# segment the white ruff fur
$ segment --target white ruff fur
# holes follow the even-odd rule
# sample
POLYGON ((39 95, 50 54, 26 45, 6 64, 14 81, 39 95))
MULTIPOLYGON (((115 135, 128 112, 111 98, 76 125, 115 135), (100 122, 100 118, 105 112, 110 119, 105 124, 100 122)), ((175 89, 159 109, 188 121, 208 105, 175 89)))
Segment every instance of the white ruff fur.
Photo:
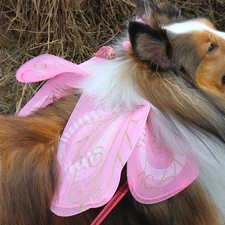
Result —
POLYGON ((126 61, 122 61, 119 59, 112 60, 105 60, 101 63, 91 64, 86 64, 85 67, 92 73, 91 77, 86 80, 81 89, 82 91, 96 97, 96 104, 100 104, 104 106, 107 110, 120 111, 120 109, 126 110, 126 109, 130 110, 134 109, 138 105, 143 105, 146 101, 137 93, 136 88, 134 82, 132 78, 132 73, 135 66, 134 64, 133 68, 128 59, 126 63, 126 61))
MULTIPOLYGON (((167 118, 154 107, 153 107, 150 114, 152 124, 156 137, 162 136, 166 146, 175 151, 176 152, 189 151, 194 154, 199 166, 199 177, 197 178, 199 182, 205 189, 208 192, 216 206, 222 211, 222 216, 221 220, 225 222, 225 177, 224 173, 225 169, 225 145, 213 136, 208 134, 207 135, 195 128, 191 130, 187 129, 177 121, 172 118, 167 118)), ((104 105, 106 109, 116 111, 121 109, 121 108, 129 110, 135 109, 137 105, 149 104, 139 95, 134 82, 132 79, 132 74, 135 69, 135 65, 129 60, 125 61, 118 58, 114 60, 107 60, 100 64, 93 64, 87 65, 88 69, 93 72, 93 76, 85 81, 81 91, 95 96, 98 104, 104 105)), ((164 27, 169 31, 177 34, 190 32, 207 30, 225 39, 225 34, 221 32, 214 30, 202 22, 197 20, 191 20, 191 21, 172 24, 164 27)))

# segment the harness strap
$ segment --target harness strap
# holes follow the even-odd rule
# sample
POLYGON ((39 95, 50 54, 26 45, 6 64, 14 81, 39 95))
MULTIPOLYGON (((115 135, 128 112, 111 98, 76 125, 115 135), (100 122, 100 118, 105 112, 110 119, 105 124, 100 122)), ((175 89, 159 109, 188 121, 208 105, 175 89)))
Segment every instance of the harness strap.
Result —
POLYGON ((115 207, 120 201, 129 191, 129 189, 127 181, 118 189, 118 190, 110 200, 101 211, 98 215, 93 221, 91 224, 92 225, 100 225, 101 223, 109 214, 115 207))

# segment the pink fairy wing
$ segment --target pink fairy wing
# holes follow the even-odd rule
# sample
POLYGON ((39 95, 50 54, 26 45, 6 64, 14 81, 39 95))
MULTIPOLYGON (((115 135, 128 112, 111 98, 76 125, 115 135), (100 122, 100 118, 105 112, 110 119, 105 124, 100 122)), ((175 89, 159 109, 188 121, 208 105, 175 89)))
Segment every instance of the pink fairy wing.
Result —
MULTIPOLYGON (((152 204, 160 202, 169 198, 175 195, 184 189, 198 177, 198 168, 197 163, 192 155, 173 151, 163 144, 163 140, 157 137, 154 133, 151 124, 151 118, 149 116, 145 127, 138 142, 129 159, 127 164, 128 182, 130 190, 134 198, 139 202, 145 204, 152 204)), ((187 151, 182 152, 189 152, 184 142, 183 150, 187 149, 187 151)), ((152 112, 150 109, 150 115, 152 112)))
POLYGON ((18 115, 21 116, 26 116, 30 114, 32 112, 37 110, 37 109, 46 107, 49 104, 68 93, 68 91, 64 91, 70 87, 77 88, 81 87, 80 86, 80 82, 82 81, 83 77, 84 74, 69 73, 65 73, 57 76, 47 81, 40 89, 31 99, 21 110, 18 115))
MULTIPOLYGON (((19 114, 21 116, 25 116, 38 109, 46 106, 52 102, 56 99, 62 97, 66 93, 62 91, 69 87, 76 88, 80 88, 82 83, 84 79, 91 76, 91 71, 90 67, 94 64, 98 64, 101 66, 102 63, 107 60, 103 58, 95 57, 88 60, 81 64, 77 65, 56 56, 48 54, 44 54, 36 57, 27 62, 19 68, 16 74, 17 81, 29 83, 32 82, 36 82, 52 78, 43 85, 43 86, 35 95, 24 107, 19 114)), ((107 46, 106 50, 110 49, 110 55, 114 50, 108 46, 107 46)))
POLYGON ((60 142, 58 151, 59 173, 59 187, 55 194, 52 202, 51 209, 54 213, 60 216, 71 216, 82 212, 90 208, 100 207, 109 201, 115 192, 118 186, 121 171, 132 151, 140 135, 146 121, 147 116, 149 112, 149 106, 141 106, 132 112, 124 112, 118 113, 108 112, 100 107, 96 107, 92 97, 83 95, 79 101, 62 135, 60 142))
MULTIPOLYGON (((75 88, 80 88, 83 79, 90 76, 89 70, 82 65, 77 65, 53 55, 45 54, 47 55, 41 55, 34 58, 27 62, 19 68, 16 74, 16 78, 21 82, 35 82, 52 78, 46 82, 35 95, 24 107, 19 113, 20 116, 25 116, 38 109, 45 107, 56 99, 62 97, 67 92, 63 92, 70 87, 75 88)), ((88 66, 88 63, 85 63, 86 67, 88 66)), ((94 61, 92 59, 88 61, 94 61)))
POLYGON ((62 73, 72 73, 85 74, 89 71, 84 68, 82 68, 75 64, 56 56, 48 54, 44 54, 36 57, 30 60, 21 66, 18 70, 16 74, 16 77, 18 81, 28 83, 32 82, 36 82, 46 80, 50 78, 52 78, 62 73))

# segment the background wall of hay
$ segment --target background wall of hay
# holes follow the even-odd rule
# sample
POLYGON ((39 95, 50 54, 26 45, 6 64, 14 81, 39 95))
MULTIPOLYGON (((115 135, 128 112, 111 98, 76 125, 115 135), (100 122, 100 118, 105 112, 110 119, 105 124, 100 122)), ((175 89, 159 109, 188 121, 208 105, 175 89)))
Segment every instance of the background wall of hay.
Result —
MULTIPOLYGON (((131 17, 134 13, 135 5, 135 0, 28 0, 1 0, 0 3, 0 114, 12 114, 16 112, 26 103, 42 84, 21 84, 16 81, 14 76, 17 68, 26 61, 37 55, 45 53, 50 53, 61 57, 76 63, 79 63, 89 58, 100 46, 108 44, 123 32, 125 21, 131 17)), ((184 16, 188 18, 192 18, 198 16, 209 18, 220 30, 225 30, 225 0, 203 0, 199 1, 191 0, 167 0, 171 3, 177 4, 181 9, 184 16)), ((154 0, 154 2, 160 3, 165 2, 164 0, 154 0)))

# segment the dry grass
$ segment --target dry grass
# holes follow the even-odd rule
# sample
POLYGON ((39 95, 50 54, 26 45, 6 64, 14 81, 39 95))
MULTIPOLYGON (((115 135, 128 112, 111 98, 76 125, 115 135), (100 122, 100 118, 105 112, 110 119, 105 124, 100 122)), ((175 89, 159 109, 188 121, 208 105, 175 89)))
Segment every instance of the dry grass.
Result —
MULTIPOLYGON (((1 0, 0 3, 0 114, 11 114, 17 112, 31 97, 37 90, 41 84, 19 84, 14 78, 16 69, 27 60, 37 55, 45 53, 50 53, 74 62, 79 63, 89 58, 100 46, 108 44, 123 32, 124 21, 132 15, 134 11, 134 0, 28 0, 1 0)), ((177 4, 182 10, 182 14, 186 17, 190 18, 198 16, 206 17, 213 21, 219 29, 225 30, 225 0, 202 0, 198 1, 194 0, 169 0, 169 2, 177 4)), ((158 3, 166 1, 160 0, 153 0, 158 3)))
POLYGON ((100 46, 105 45, 122 32, 123 22, 134 10, 134 4, 129 0, 106 0, 102 1, 96 0, 33 0, 29 1, 25 0, 1 0, 0 5, 0 43, 1 47, 0 58, 0 113, 7 114, 17 112, 24 104, 37 90, 40 84, 25 85, 17 83, 14 77, 16 69, 22 64, 34 56, 45 53, 50 53, 67 59, 74 62, 79 63, 90 57, 100 46))

